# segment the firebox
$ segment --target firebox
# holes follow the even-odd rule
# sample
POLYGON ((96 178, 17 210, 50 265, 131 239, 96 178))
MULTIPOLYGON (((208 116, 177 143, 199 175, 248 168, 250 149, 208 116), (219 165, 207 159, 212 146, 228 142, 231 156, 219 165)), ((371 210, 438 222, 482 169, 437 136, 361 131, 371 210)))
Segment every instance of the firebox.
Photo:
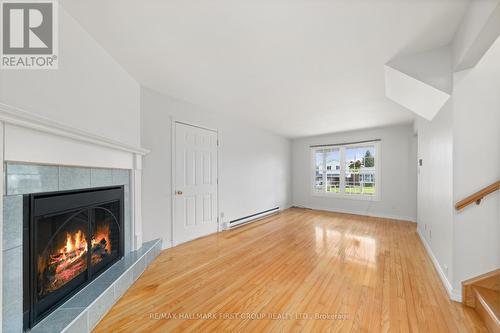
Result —
POLYGON ((124 246, 123 218, 124 214, 124 186, 118 186, 78 190, 24 195, 24 208, 23 289, 24 325, 26 329, 33 326, 123 256, 124 246))

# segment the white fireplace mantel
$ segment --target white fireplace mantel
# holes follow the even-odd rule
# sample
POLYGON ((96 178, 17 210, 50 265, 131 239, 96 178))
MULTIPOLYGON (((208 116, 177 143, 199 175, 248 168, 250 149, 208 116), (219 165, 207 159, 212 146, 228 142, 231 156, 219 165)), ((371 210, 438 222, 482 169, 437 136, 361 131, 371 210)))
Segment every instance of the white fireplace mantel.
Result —
MULTIPOLYGON (((142 245, 142 216, 141 211, 142 157, 148 153, 147 149, 123 143, 56 122, 33 113, 0 103, 0 174, 4 175, 4 169, 5 162, 14 162, 97 168, 123 169, 130 170, 130 178, 132 233, 132 239, 131 250, 139 250, 142 245)), ((0 254, 3 247, 3 200, 0 200, 0 254)), ((0 287, 3 283, 3 275, 2 266, 3 256, 0 255, 0 287)), ((5 176, 0 178, 0 188, 5 188, 5 176)), ((2 311, 0 311, 0 328, 6 318, 2 318, 2 311)), ((3 301, 2 288, 0 288, 0 305, 3 301)))
MULTIPOLYGON (((15 162, 105 168, 127 169, 131 171, 131 179, 133 230, 133 239, 132 250, 137 250, 142 244, 141 188, 142 157, 150 151, 140 147, 136 147, 109 139, 61 124, 27 111, 0 103, 0 119, 3 141, 1 146, 3 150, 1 167, 6 161, 15 162)), ((0 180, 2 187, 4 179, 0 180)))
POLYGON ((68 126, 38 115, 6 104, 0 103, 0 122, 17 126, 61 137, 112 149, 141 155, 149 154, 149 150, 139 147, 126 144, 88 132, 68 126))

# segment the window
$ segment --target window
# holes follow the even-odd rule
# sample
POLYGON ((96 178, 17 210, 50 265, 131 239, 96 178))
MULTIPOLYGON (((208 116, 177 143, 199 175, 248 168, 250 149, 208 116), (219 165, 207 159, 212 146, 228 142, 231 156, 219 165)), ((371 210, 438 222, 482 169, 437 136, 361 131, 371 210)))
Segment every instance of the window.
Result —
POLYGON ((377 185, 378 175, 379 171, 377 157, 379 155, 378 142, 366 143, 340 146, 312 147, 313 165, 313 194, 320 195, 326 195, 341 196, 349 198, 378 199, 380 189, 377 185))
POLYGON ((315 158, 315 189, 320 192, 330 192, 339 193, 340 189, 340 150, 336 148, 321 149, 316 151, 315 158))

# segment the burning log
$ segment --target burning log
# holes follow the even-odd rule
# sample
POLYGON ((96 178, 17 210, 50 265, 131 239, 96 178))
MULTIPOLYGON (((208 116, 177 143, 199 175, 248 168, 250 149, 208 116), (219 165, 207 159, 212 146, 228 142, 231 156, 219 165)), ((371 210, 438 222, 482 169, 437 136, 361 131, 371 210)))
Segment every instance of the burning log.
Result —
POLYGON ((105 257, 110 254, 109 253, 107 249, 107 242, 104 238, 99 242, 94 244, 93 248, 92 249, 92 262, 95 264, 99 262, 105 257))
POLYGON ((96 231, 89 245, 87 242, 85 233, 79 230, 74 233, 67 233, 64 245, 50 254, 41 255, 38 260, 38 278, 42 287, 38 291, 40 295, 55 291, 87 269, 88 251, 91 250, 91 261, 94 265, 100 262, 111 253, 111 243, 109 237, 110 234, 109 225, 98 226, 96 231))
POLYGON ((86 245, 85 245, 70 251, 70 252, 65 253, 67 252, 58 253, 51 255, 50 256, 49 266, 53 264, 58 264, 62 262, 73 261, 84 255, 87 251, 86 245))
POLYGON ((55 275, 65 270, 69 270, 71 271, 75 269, 73 267, 77 265, 82 262, 86 262, 85 253, 87 253, 87 249, 81 249, 81 251, 77 253, 76 251, 65 256, 57 256, 57 260, 51 256, 51 260, 47 267, 47 273, 55 275))
POLYGON ((44 278, 47 282, 46 292, 51 292, 58 289, 65 284, 70 281, 75 277, 86 270, 87 266, 86 260, 82 259, 72 262, 67 265, 62 269, 58 267, 54 271, 51 269, 45 271, 44 273, 45 277, 44 278))

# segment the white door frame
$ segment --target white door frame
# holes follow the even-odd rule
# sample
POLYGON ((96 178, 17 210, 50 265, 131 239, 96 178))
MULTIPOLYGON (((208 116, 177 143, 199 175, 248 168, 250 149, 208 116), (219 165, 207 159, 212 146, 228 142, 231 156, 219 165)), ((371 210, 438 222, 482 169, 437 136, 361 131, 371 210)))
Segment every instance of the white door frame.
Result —
POLYGON ((217 136, 217 163, 216 174, 217 181, 216 185, 217 199, 217 232, 221 231, 220 221, 219 214, 220 209, 219 204, 220 204, 219 193, 219 168, 219 134, 218 129, 215 129, 201 125, 186 121, 181 120, 170 116, 171 120, 171 140, 172 144, 171 149, 171 182, 172 186, 170 194, 171 196, 171 222, 172 246, 175 246, 179 244, 176 239, 175 234, 175 193, 176 185, 175 181, 176 149, 176 125, 177 123, 194 127, 210 131, 215 132, 217 136))

